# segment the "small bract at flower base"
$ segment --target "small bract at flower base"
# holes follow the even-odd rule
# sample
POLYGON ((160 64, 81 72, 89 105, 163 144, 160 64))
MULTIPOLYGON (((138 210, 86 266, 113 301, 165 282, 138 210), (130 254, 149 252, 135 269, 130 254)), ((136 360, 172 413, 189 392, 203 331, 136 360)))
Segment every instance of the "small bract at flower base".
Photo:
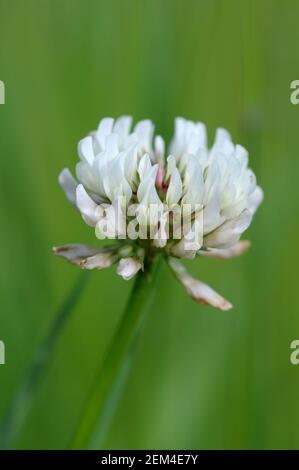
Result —
POLYGON ((164 141, 161 136, 154 136, 154 124, 149 120, 139 121, 132 130, 132 117, 124 116, 116 120, 105 118, 101 120, 98 129, 80 141, 78 147, 79 161, 76 166, 76 179, 67 168, 60 173, 59 180, 67 198, 79 212, 86 224, 94 228, 96 238, 114 240, 112 246, 95 248, 77 244, 53 249, 56 254, 85 269, 104 269, 118 262, 117 273, 127 280, 144 268, 145 257, 164 255, 172 271, 191 297, 198 301, 225 310, 231 309, 231 304, 202 282, 194 279, 186 272, 179 259, 192 259, 199 256, 226 259, 243 254, 249 247, 249 241, 240 241, 240 237, 249 226, 255 213, 263 198, 263 192, 256 182, 255 175, 248 166, 248 153, 242 146, 233 144, 229 132, 218 128, 212 148, 208 148, 206 129, 203 123, 196 123, 180 118, 175 119, 175 131, 167 153, 164 141))

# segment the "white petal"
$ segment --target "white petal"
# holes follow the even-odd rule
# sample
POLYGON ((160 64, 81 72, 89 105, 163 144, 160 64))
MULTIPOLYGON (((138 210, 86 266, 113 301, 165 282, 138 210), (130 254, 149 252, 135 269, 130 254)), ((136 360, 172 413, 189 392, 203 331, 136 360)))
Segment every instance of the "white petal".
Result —
POLYGON ((70 169, 64 168, 61 172, 59 176, 59 182, 64 191, 66 196, 70 203, 74 205, 76 208, 76 188, 78 184, 78 183, 69 170, 70 169))
POLYGON ((104 196, 104 191, 102 185, 102 179, 94 165, 91 167, 87 162, 79 161, 76 166, 76 175, 79 182, 83 184, 86 189, 100 195, 104 196))
POLYGON ((198 137, 198 142, 199 140, 200 147, 205 148, 207 147, 207 132, 205 124, 201 122, 197 122, 195 125, 196 129, 196 133, 198 137))
POLYGON ((226 129, 222 128, 218 128, 216 129, 215 140, 214 145, 221 146, 226 142, 229 141, 231 142, 231 137, 229 133, 226 129))
POLYGON ((184 188, 185 194, 182 201, 182 204, 191 204, 192 206, 196 204, 203 204, 204 185, 203 172, 199 161, 194 155, 190 155, 187 162, 184 179, 184 188))
POLYGON ((233 219, 246 209, 250 209, 248 200, 248 196, 246 195, 247 196, 242 198, 244 199, 238 199, 236 195, 234 202, 232 204, 228 205, 224 208, 221 209, 221 214, 223 215, 224 219, 233 219))
POLYGON ((117 119, 114 125, 113 132, 117 133, 121 138, 123 138, 129 134, 132 123, 132 117, 130 116, 121 116, 121 117, 117 119))
POLYGON ((171 142, 170 149, 170 153, 174 155, 177 161, 180 162, 184 157, 184 155, 189 154, 199 156, 200 153, 204 154, 207 150, 207 140, 206 129, 204 124, 199 122, 195 123, 179 117, 175 119, 175 129, 174 136, 171 142))
POLYGON ((176 166, 176 162, 174 157, 173 156, 169 156, 167 160, 168 164, 168 168, 167 172, 170 176, 170 182, 166 195, 166 203, 170 206, 174 204, 177 204, 180 199, 181 199, 182 193, 182 183, 181 179, 180 174, 176 166))
POLYGON ((124 160, 124 173, 127 180, 132 189, 136 189, 138 182, 137 170, 138 160, 138 153, 137 144, 133 144, 125 151, 124 160))
POLYGON ((249 240, 243 240, 238 242, 230 248, 225 249, 221 249, 211 248, 205 251, 199 251, 199 255, 210 258, 221 259, 228 259, 240 256, 244 253, 249 249, 251 244, 249 240))
POLYGON ((152 187, 155 187, 156 178, 158 169, 158 163, 152 166, 148 155, 146 154, 141 160, 139 164, 138 171, 140 178, 140 182, 137 193, 138 202, 142 202, 144 199, 146 194, 148 194, 152 187))
POLYGON ((156 161, 159 162, 163 162, 164 158, 165 150, 165 143, 162 137, 158 135, 158 136, 155 137, 154 145, 156 157, 156 161))
POLYGON ((248 210, 244 210, 237 218, 230 220, 226 222, 209 235, 205 237, 204 242, 204 247, 217 248, 228 248, 234 245, 239 239, 242 233, 247 229, 251 222, 252 218, 252 214, 248 210))
POLYGON ((152 141, 154 129, 153 123, 149 120, 142 120, 136 124, 134 131, 137 134, 139 143, 141 144, 141 148, 148 152, 151 152, 152 148, 152 141))
POLYGON ((97 212, 97 205, 90 197, 87 193, 83 185, 81 184, 77 186, 76 193, 76 204, 81 213, 82 216, 86 223, 91 226, 95 226, 99 219, 99 216, 97 212))
POLYGON ((124 175, 124 171, 123 164, 124 154, 119 154, 113 161, 109 163, 106 172, 106 176, 103 177, 103 181, 105 192, 107 196, 112 203, 116 199, 121 196, 125 196, 128 203, 131 200, 132 192, 131 188, 124 175))
POLYGON ((219 186, 215 182, 215 185, 211 188, 208 201, 204 209, 203 216, 204 234, 207 234, 214 230, 218 227, 224 223, 225 219, 220 213, 221 207, 221 198, 219 186))
POLYGON ((257 186, 253 193, 249 196, 249 210, 253 216, 259 206, 263 200, 264 196, 264 194, 262 190, 259 186, 257 186))
POLYGON ((237 144, 235 148, 235 153, 236 157, 243 167, 246 168, 248 164, 248 152, 245 148, 240 145, 237 144))
POLYGON ((128 258, 122 258, 119 262, 119 264, 117 270, 117 274, 123 277, 123 279, 128 280, 135 276, 136 273, 143 267, 141 263, 137 258, 130 257, 128 258))
POLYGON ((232 308, 232 304, 225 299, 206 284, 196 279, 189 275, 185 268, 180 262, 173 258, 169 258, 168 263, 175 276, 181 283, 185 288, 187 292, 196 302, 204 304, 208 304, 212 306, 220 309, 226 311, 232 308))
POLYGON ((152 167, 152 166, 149 155, 147 154, 145 154, 141 159, 138 166, 138 173, 141 181, 145 179, 145 178, 149 173, 152 167))
POLYGON ((106 137, 105 147, 105 151, 107 155, 109 161, 115 158, 119 153, 118 139, 118 135, 114 133, 110 134, 106 137))
POLYGON ((179 138, 177 139, 181 139, 184 137, 185 127, 187 123, 186 119, 181 117, 176 117, 175 120, 175 135, 179 138))
POLYGON ((96 132, 96 137, 99 144, 100 144, 101 150, 105 150, 106 138, 112 131, 114 119, 112 118, 105 118, 100 121, 98 128, 96 132))
POLYGON ((79 141, 78 148, 78 152, 81 160, 86 162, 87 163, 91 166, 93 163, 94 159, 93 140, 91 136, 88 136, 83 139, 79 141))
POLYGON ((160 205, 162 204, 157 192, 155 185, 156 178, 158 169, 158 164, 155 164, 150 170, 146 177, 142 180, 138 188, 137 194, 137 198, 140 203, 145 205, 154 204, 160 205))

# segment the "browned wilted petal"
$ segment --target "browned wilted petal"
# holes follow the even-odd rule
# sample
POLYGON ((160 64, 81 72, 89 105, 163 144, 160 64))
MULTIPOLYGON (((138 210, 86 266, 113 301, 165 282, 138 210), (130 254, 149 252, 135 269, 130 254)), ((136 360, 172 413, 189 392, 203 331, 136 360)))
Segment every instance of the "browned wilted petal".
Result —
POLYGON ((232 304, 216 292, 210 287, 206 284, 194 278, 189 274, 185 268, 179 261, 174 258, 170 257, 168 261, 170 267, 175 276, 185 288, 187 292, 196 302, 204 304, 208 304, 216 308, 218 308, 224 311, 228 310, 232 308, 232 304))
POLYGON ((63 257, 72 263, 79 266, 84 269, 103 269, 111 266, 116 259, 113 248, 97 248, 84 245, 80 244, 70 244, 65 246, 57 247, 53 247, 53 252, 58 256, 63 257))

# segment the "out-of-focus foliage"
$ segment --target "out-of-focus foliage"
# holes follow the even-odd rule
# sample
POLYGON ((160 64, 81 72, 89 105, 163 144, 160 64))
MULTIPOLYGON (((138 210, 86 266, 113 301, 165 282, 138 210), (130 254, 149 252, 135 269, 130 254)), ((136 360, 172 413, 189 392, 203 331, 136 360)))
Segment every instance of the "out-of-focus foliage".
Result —
MULTIPOLYGON (((177 285, 167 270, 163 268, 159 294, 140 340, 131 373, 106 443, 111 448, 296 448, 299 443, 299 369, 289 363, 290 342, 299 337, 298 282, 299 250, 298 128, 299 108, 290 103, 290 82, 298 78, 298 25, 299 5, 295 1, 261 0, 102 0, 0 0, 0 78, 6 84, 6 104, 0 106, 0 134, 1 296, 0 339, 5 341, 7 364, 0 367, 0 415, 4 412, 33 355, 53 320, 55 311, 79 275, 75 268, 54 257, 50 249, 52 245, 73 242, 96 243, 92 229, 86 226, 68 203, 57 183, 57 176, 62 167, 75 165, 77 141, 95 126, 102 116, 132 114, 137 120, 147 116, 157 123, 158 132, 171 137, 174 116, 180 115, 207 123, 211 139, 216 126, 231 130, 234 140, 249 148, 251 164, 265 193, 265 199, 248 234, 253 243, 252 249, 242 258, 228 261, 202 260, 190 263, 190 270, 233 301, 235 309, 226 313, 194 304, 177 285)), ((87 288, 62 335, 47 373, 42 382, 24 430, 15 444, 16 448, 65 448, 69 443, 105 349, 119 319, 131 286, 116 276, 113 270, 93 273, 87 288)))

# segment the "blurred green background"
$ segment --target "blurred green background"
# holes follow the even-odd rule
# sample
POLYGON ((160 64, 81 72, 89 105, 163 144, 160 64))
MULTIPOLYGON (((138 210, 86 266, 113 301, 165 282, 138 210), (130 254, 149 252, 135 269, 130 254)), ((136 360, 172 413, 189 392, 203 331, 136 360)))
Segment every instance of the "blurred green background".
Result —
MULTIPOLYGON (((206 449, 299 448, 299 368, 290 364, 290 342, 299 337, 298 287, 299 175, 298 134, 299 107, 290 104, 290 81, 299 79, 298 44, 299 2, 272 0, 102 0, 0 0, 0 78, 6 84, 6 105, 0 106, 1 288, 0 338, 6 344, 6 365, 0 367, 0 417, 4 413, 36 350, 49 329, 58 308, 78 277, 78 270, 52 255, 50 247, 71 242, 94 243, 94 234, 67 202, 57 182, 57 174, 65 166, 75 168, 77 141, 95 127, 102 117, 132 114, 135 119, 150 118, 157 124, 157 131, 169 139, 172 133, 174 117, 178 115, 206 122, 211 140, 217 125, 230 129, 234 139, 249 149, 252 166, 265 193, 265 200, 246 236, 252 240, 252 249, 242 258, 229 261, 201 260, 189 264, 190 270, 233 302, 236 308, 226 313, 193 303, 175 282, 166 268, 162 269, 159 293, 138 344, 132 369, 105 445, 109 449, 175 448, 206 449)), ((60 338, 23 430, 13 447, 20 449, 43 449, 66 448, 83 409, 96 371, 119 319, 132 285, 123 281, 111 270, 91 273, 87 287, 60 338)))

